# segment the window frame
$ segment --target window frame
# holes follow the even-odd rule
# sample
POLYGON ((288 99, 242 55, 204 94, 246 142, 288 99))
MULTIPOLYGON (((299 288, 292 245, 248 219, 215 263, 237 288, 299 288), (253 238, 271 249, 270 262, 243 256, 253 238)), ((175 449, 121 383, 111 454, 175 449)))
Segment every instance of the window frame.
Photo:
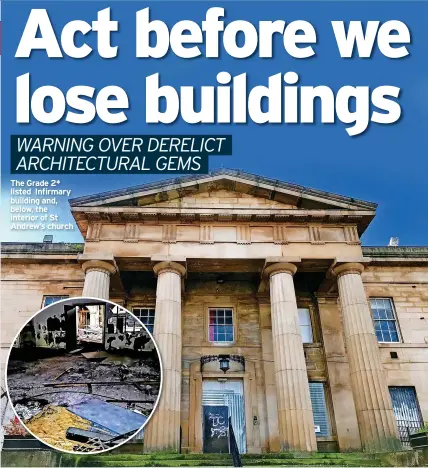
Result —
POLYGON ((415 399, 416 407, 416 408, 418 415, 419 422, 423 423, 424 421, 423 414, 421 409, 417 391, 415 386, 413 385, 389 385, 388 388, 391 397, 394 414, 396 421, 414 421, 410 419, 401 420, 397 420, 394 407, 394 403, 392 399, 391 390, 392 389, 400 388, 401 389, 410 389, 413 391, 415 399))
POLYGON ((215 305, 208 305, 206 313, 206 338, 208 343, 213 346, 226 346, 226 347, 237 343, 237 318, 236 307, 229 305, 215 305), (210 310, 218 310, 223 308, 223 310, 227 309, 232 311, 232 318, 233 340, 231 341, 214 341, 210 339, 210 310))
POLYGON ((156 310, 155 306, 140 305, 136 305, 131 307, 131 313, 139 320, 143 323, 149 332, 149 333, 153 334, 154 330, 154 325, 156 314, 156 310), (153 312, 153 324, 148 325, 144 323, 140 316, 136 315, 134 311, 136 309, 146 309, 147 311, 152 310, 153 312), (151 327, 153 328, 151 330, 150 326, 151 327))
MULTIPOLYGON (((327 424, 328 422, 329 432, 330 433, 328 436, 322 435, 318 436, 316 432, 315 434, 317 441, 332 441, 337 440, 337 436, 336 427, 334 416, 334 412, 330 387, 325 379, 308 378, 308 385, 312 383, 322 384, 324 396, 324 400, 326 408, 327 424)), ((311 401, 311 407, 312 405, 312 399, 311 401)), ((314 424, 315 427, 315 421, 314 424)))
POLYGON ((69 299, 70 297, 69 295, 51 294, 47 295, 43 295, 42 299, 42 303, 41 308, 44 308, 49 306, 62 300, 69 299), (45 302, 47 298, 52 298, 54 297, 61 298, 46 305, 45 302))
MULTIPOLYGON (((403 343, 403 341, 398 319, 393 298, 392 297, 376 296, 370 296, 369 299, 370 309, 372 321, 376 338, 378 343, 383 344, 388 344, 403 343), (376 328, 375 321, 394 321, 397 334, 397 341, 379 341, 378 337, 376 333, 376 328), (378 299, 382 300, 386 300, 390 302, 392 311, 393 319, 375 319, 373 315, 372 300, 378 300, 378 299)), ((382 335, 383 337, 383 332, 382 335)))
POLYGON ((297 309, 309 309, 310 317, 312 332, 312 343, 303 343, 303 347, 313 347, 319 346, 322 342, 322 336, 321 327, 319 319, 319 310, 317 306, 314 302, 303 297, 297 297, 297 309))
MULTIPOLYGON (((311 307, 308 305, 298 305, 298 310, 299 328, 301 333, 303 345, 312 345, 316 343, 318 343, 317 342, 314 331, 313 315, 313 311, 311 307), (308 342, 303 341, 302 325, 300 323, 300 318, 299 311, 301 310, 307 310, 309 319, 310 325, 311 336, 312 340, 308 342)), ((305 325, 303 326, 307 326, 309 325, 305 325)))

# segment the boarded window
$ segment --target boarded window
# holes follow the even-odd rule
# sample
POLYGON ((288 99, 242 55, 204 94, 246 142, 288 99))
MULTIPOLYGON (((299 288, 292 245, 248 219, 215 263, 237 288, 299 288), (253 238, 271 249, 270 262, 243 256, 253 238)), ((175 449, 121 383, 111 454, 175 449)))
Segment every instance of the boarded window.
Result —
POLYGON ((397 423, 400 439, 405 445, 409 445, 409 434, 414 432, 423 426, 423 422, 417 398, 416 392, 414 387, 402 386, 391 386, 389 389, 391 397, 394 413, 397 423))
POLYGON ((309 382, 310 395, 312 404, 314 423, 315 429, 315 433, 317 437, 327 437, 331 435, 326 402, 324 384, 317 382, 309 382))
POLYGON ((394 412, 397 420, 414 421, 421 421, 421 416, 417 399, 416 394, 414 387, 397 386, 388 387, 391 395, 394 412))

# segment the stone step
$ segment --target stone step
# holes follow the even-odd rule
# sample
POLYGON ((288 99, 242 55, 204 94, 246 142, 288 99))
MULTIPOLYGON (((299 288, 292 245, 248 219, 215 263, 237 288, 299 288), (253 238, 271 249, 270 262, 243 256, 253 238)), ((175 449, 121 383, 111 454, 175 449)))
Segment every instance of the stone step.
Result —
MULTIPOLYGON (((213 456, 213 454, 203 456, 191 455, 182 455, 168 456, 164 453, 159 457, 143 455, 106 455, 95 457, 81 457, 76 466, 98 467, 96 466, 119 467, 176 467, 193 466, 197 467, 208 466, 232 466, 232 461, 230 456, 226 455, 219 455, 213 456)), ((358 457, 345 454, 341 457, 300 457, 296 458, 282 457, 272 457, 268 455, 257 457, 249 455, 243 457, 242 462, 244 466, 307 466, 364 467, 373 467, 386 466, 379 459, 358 457)))
MULTIPOLYGON (((79 463, 75 466, 95 467, 142 467, 188 467, 218 466, 231 467, 232 463, 225 460, 160 460, 156 462, 147 460, 141 461, 128 461, 95 460, 82 464, 79 463)), ((378 461, 372 461, 371 463, 367 460, 362 459, 360 460, 356 459, 351 461, 334 461, 330 460, 320 461, 309 459, 290 460, 267 459, 263 460, 250 460, 243 462, 244 467, 247 466, 310 466, 314 467, 319 466, 352 467, 378 467, 387 466, 378 461)))
MULTIPOLYGON (((350 453, 321 453, 317 452, 309 454, 305 453, 295 453, 284 452, 280 453, 248 454, 241 455, 242 460, 251 459, 324 459, 376 459, 376 455, 372 454, 356 452, 350 453)), ((204 460, 215 459, 226 459, 231 460, 231 455, 229 454, 205 453, 207 454, 195 453, 182 454, 174 453, 161 453, 157 454, 139 453, 116 453, 111 452, 99 456, 108 457, 109 459, 126 460, 140 459, 161 460, 166 459, 183 460, 187 459, 196 460, 200 459, 204 460)))

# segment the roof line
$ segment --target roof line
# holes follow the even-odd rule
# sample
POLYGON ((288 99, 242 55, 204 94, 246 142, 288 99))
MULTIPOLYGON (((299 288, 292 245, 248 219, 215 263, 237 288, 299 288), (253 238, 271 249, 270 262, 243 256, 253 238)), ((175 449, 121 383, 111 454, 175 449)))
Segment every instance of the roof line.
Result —
MULTIPOLYGON (((60 242, 54 243, 32 242, 1 242, 2 253, 6 254, 10 253, 21 254, 30 253, 35 254, 39 253, 48 254, 53 254, 64 253, 75 254, 83 252, 84 247, 84 243, 66 243, 60 242)), ((428 246, 400 246, 396 247, 388 246, 362 246, 363 256, 397 258, 403 257, 414 258, 428 258, 428 246)))
POLYGON ((373 210, 377 208, 377 204, 372 202, 362 200, 333 193, 311 188, 296 184, 283 182, 278 179, 273 179, 252 174, 241 170, 227 169, 222 168, 211 172, 205 175, 198 174, 166 179, 149 183, 106 192, 103 192, 87 196, 73 198, 69 200, 70 206, 78 206, 83 204, 107 199, 113 197, 129 195, 138 192, 164 188, 174 184, 178 185, 189 182, 206 179, 221 175, 228 175, 234 177, 239 177, 245 180, 252 182, 268 184, 280 188, 289 189, 308 195, 315 195, 334 200, 362 206, 373 210))

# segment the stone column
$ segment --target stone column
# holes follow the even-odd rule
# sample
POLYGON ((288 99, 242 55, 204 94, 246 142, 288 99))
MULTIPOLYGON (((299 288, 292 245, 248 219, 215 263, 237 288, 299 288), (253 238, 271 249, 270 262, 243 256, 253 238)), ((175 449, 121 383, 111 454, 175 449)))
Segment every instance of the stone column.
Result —
POLYGON ((110 276, 116 272, 116 268, 113 264, 99 260, 88 260, 81 265, 85 273, 85 280, 82 295, 84 297, 92 297, 109 300, 110 276))
POLYGON ((181 382, 182 326, 181 295, 181 279, 185 272, 185 267, 176 262, 166 261, 155 264, 154 270, 158 277, 157 283, 155 321, 153 334, 161 355, 163 371, 163 382, 160 400, 154 413, 146 428, 144 436, 144 451, 168 451, 175 452, 179 450, 180 438, 180 416, 181 382))
POLYGON ((293 280, 293 276, 297 269, 295 265, 290 263, 276 263, 266 268, 265 272, 270 278, 271 315, 274 362, 281 450, 290 451, 316 451, 317 447, 307 373, 293 280))
POLYGON ((317 302, 323 340, 324 350, 329 379, 329 386, 334 413, 337 440, 341 451, 352 450, 356 451, 361 450, 361 442, 354 400, 350 379, 350 372, 348 358, 346 352, 343 332, 343 328, 337 295, 333 295, 317 293, 317 302))
POLYGON ((361 276, 364 266, 359 263, 345 263, 334 268, 333 272, 337 277, 343 320, 346 349, 349 362, 351 382, 362 443, 366 450, 388 450, 396 446, 398 435, 392 405, 375 333, 370 309, 367 300, 361 276))

